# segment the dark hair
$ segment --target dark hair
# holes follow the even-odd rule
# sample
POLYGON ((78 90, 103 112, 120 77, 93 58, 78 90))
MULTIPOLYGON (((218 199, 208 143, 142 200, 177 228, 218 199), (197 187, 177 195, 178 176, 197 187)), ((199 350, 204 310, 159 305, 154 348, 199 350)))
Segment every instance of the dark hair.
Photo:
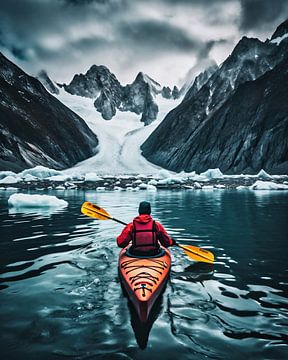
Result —
POLYGON ((140 215, 143 214, 150 214, 151 212, 151 207, 150 203, 146 201, 141 201, 143 202, 140 202, 139 206, 138 211, 140 215))

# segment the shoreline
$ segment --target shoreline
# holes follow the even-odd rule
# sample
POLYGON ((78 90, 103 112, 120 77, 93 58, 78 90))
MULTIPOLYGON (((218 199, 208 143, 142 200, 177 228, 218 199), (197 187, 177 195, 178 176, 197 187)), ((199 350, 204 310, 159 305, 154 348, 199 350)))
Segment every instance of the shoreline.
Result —
POLYGON ((186 190, 196 189, 194 190, 235 189, 239 187, 251 187, 257 181, 270 182, 275 184, 287 186, 288 184, 288 175, 271 176, 270 178, 264 177, 250 176, 228 177, 197 180, 191 178, 183 179, 172 178, 167 181, 157 180, 152 176, 148 177, 134 176, 127 175, 122 177, 111 176, 107 176, 95 181, 80 180, 74 181, 73 180, 67 181, 58 181, 46 179, 39 179, 31 181, 19 181, 15 183, 4 183, 0 184, 0 190, 10 190, 13 188, 19 190, 84 190, 107 191, 141 191, 145 190, 149 191, 164 190, 177 190, 181 189, 186 190))

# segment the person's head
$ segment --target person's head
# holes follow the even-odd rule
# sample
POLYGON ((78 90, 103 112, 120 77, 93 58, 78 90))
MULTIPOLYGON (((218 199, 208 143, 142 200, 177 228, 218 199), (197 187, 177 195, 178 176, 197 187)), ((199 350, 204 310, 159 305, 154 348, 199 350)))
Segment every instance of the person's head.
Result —
POLYGON ((150 215, 151 213, 151 207, 150 203, 146 201, 141 201, 143 202, 140 202, 138 210, 139 214, 139 215, 146 214, 150 215))

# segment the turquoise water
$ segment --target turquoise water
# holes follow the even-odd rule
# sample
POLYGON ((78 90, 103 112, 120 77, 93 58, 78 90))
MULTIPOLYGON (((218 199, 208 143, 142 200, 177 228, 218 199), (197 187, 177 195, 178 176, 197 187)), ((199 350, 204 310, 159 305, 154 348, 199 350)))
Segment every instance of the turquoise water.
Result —
POLYGON ((248 190, 186 191, 162 191, 153 193, 135 192, 50 191, 45 193, 63 198, 69 202, 68 208, 53 212, 46 209, 22 209, 20 213, 8 208, 7 201, 12 192, 0 191, 0 250, 1 266, 0 293, 1 359, 17 359, 176 359, 288 359, 288 293, 287 288, 288 192, 253 192, 248 190), (91 201, 105 208, 113 216, 127 222, 135 215, 139 201, 148 200, 152 205, 154 218, 161 221, 171 235, 183 244, 191 244, 209 249, 215 254, 216 260, 214 266, 191 262, 177 247, 172 249, 173 264, 170 278, 163 295, 155 305, 149 323, 144 326, 140 324, 133 308, 123 293, 118 279, 117 266, 119 250, 115 243, 115 238, 120 232, 123 226, 111 221, 99 221, 88 218, 80 214, 81 203, 87 200, 91 201))

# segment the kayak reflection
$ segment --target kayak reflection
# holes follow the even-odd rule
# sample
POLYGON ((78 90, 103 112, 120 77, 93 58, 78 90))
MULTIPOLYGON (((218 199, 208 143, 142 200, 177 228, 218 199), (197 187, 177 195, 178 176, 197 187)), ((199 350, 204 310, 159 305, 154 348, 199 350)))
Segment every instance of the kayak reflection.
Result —
POLYGON ((214 273, 214 266, 213 264, 197 262, 190 265, 183 270, 185 271, 179 272, 175 272, 171 271, 171 275, 175 278, 180 279, 186 281, 201 281, 208 280, 212 278, 214 273))
POLYGON ((147 346, 150 332, 154 323, 158 317, 160 313, 162 307, 163 301, 163 294, 161 294, 156 300, 151 311, 147 320, 145 323, 141 322, 141 321, 137 312, 131 301, 127 297, 128 306, 131 318, 131 323, 135 336, 135 338, 140 349, 144 350, 147 346))

